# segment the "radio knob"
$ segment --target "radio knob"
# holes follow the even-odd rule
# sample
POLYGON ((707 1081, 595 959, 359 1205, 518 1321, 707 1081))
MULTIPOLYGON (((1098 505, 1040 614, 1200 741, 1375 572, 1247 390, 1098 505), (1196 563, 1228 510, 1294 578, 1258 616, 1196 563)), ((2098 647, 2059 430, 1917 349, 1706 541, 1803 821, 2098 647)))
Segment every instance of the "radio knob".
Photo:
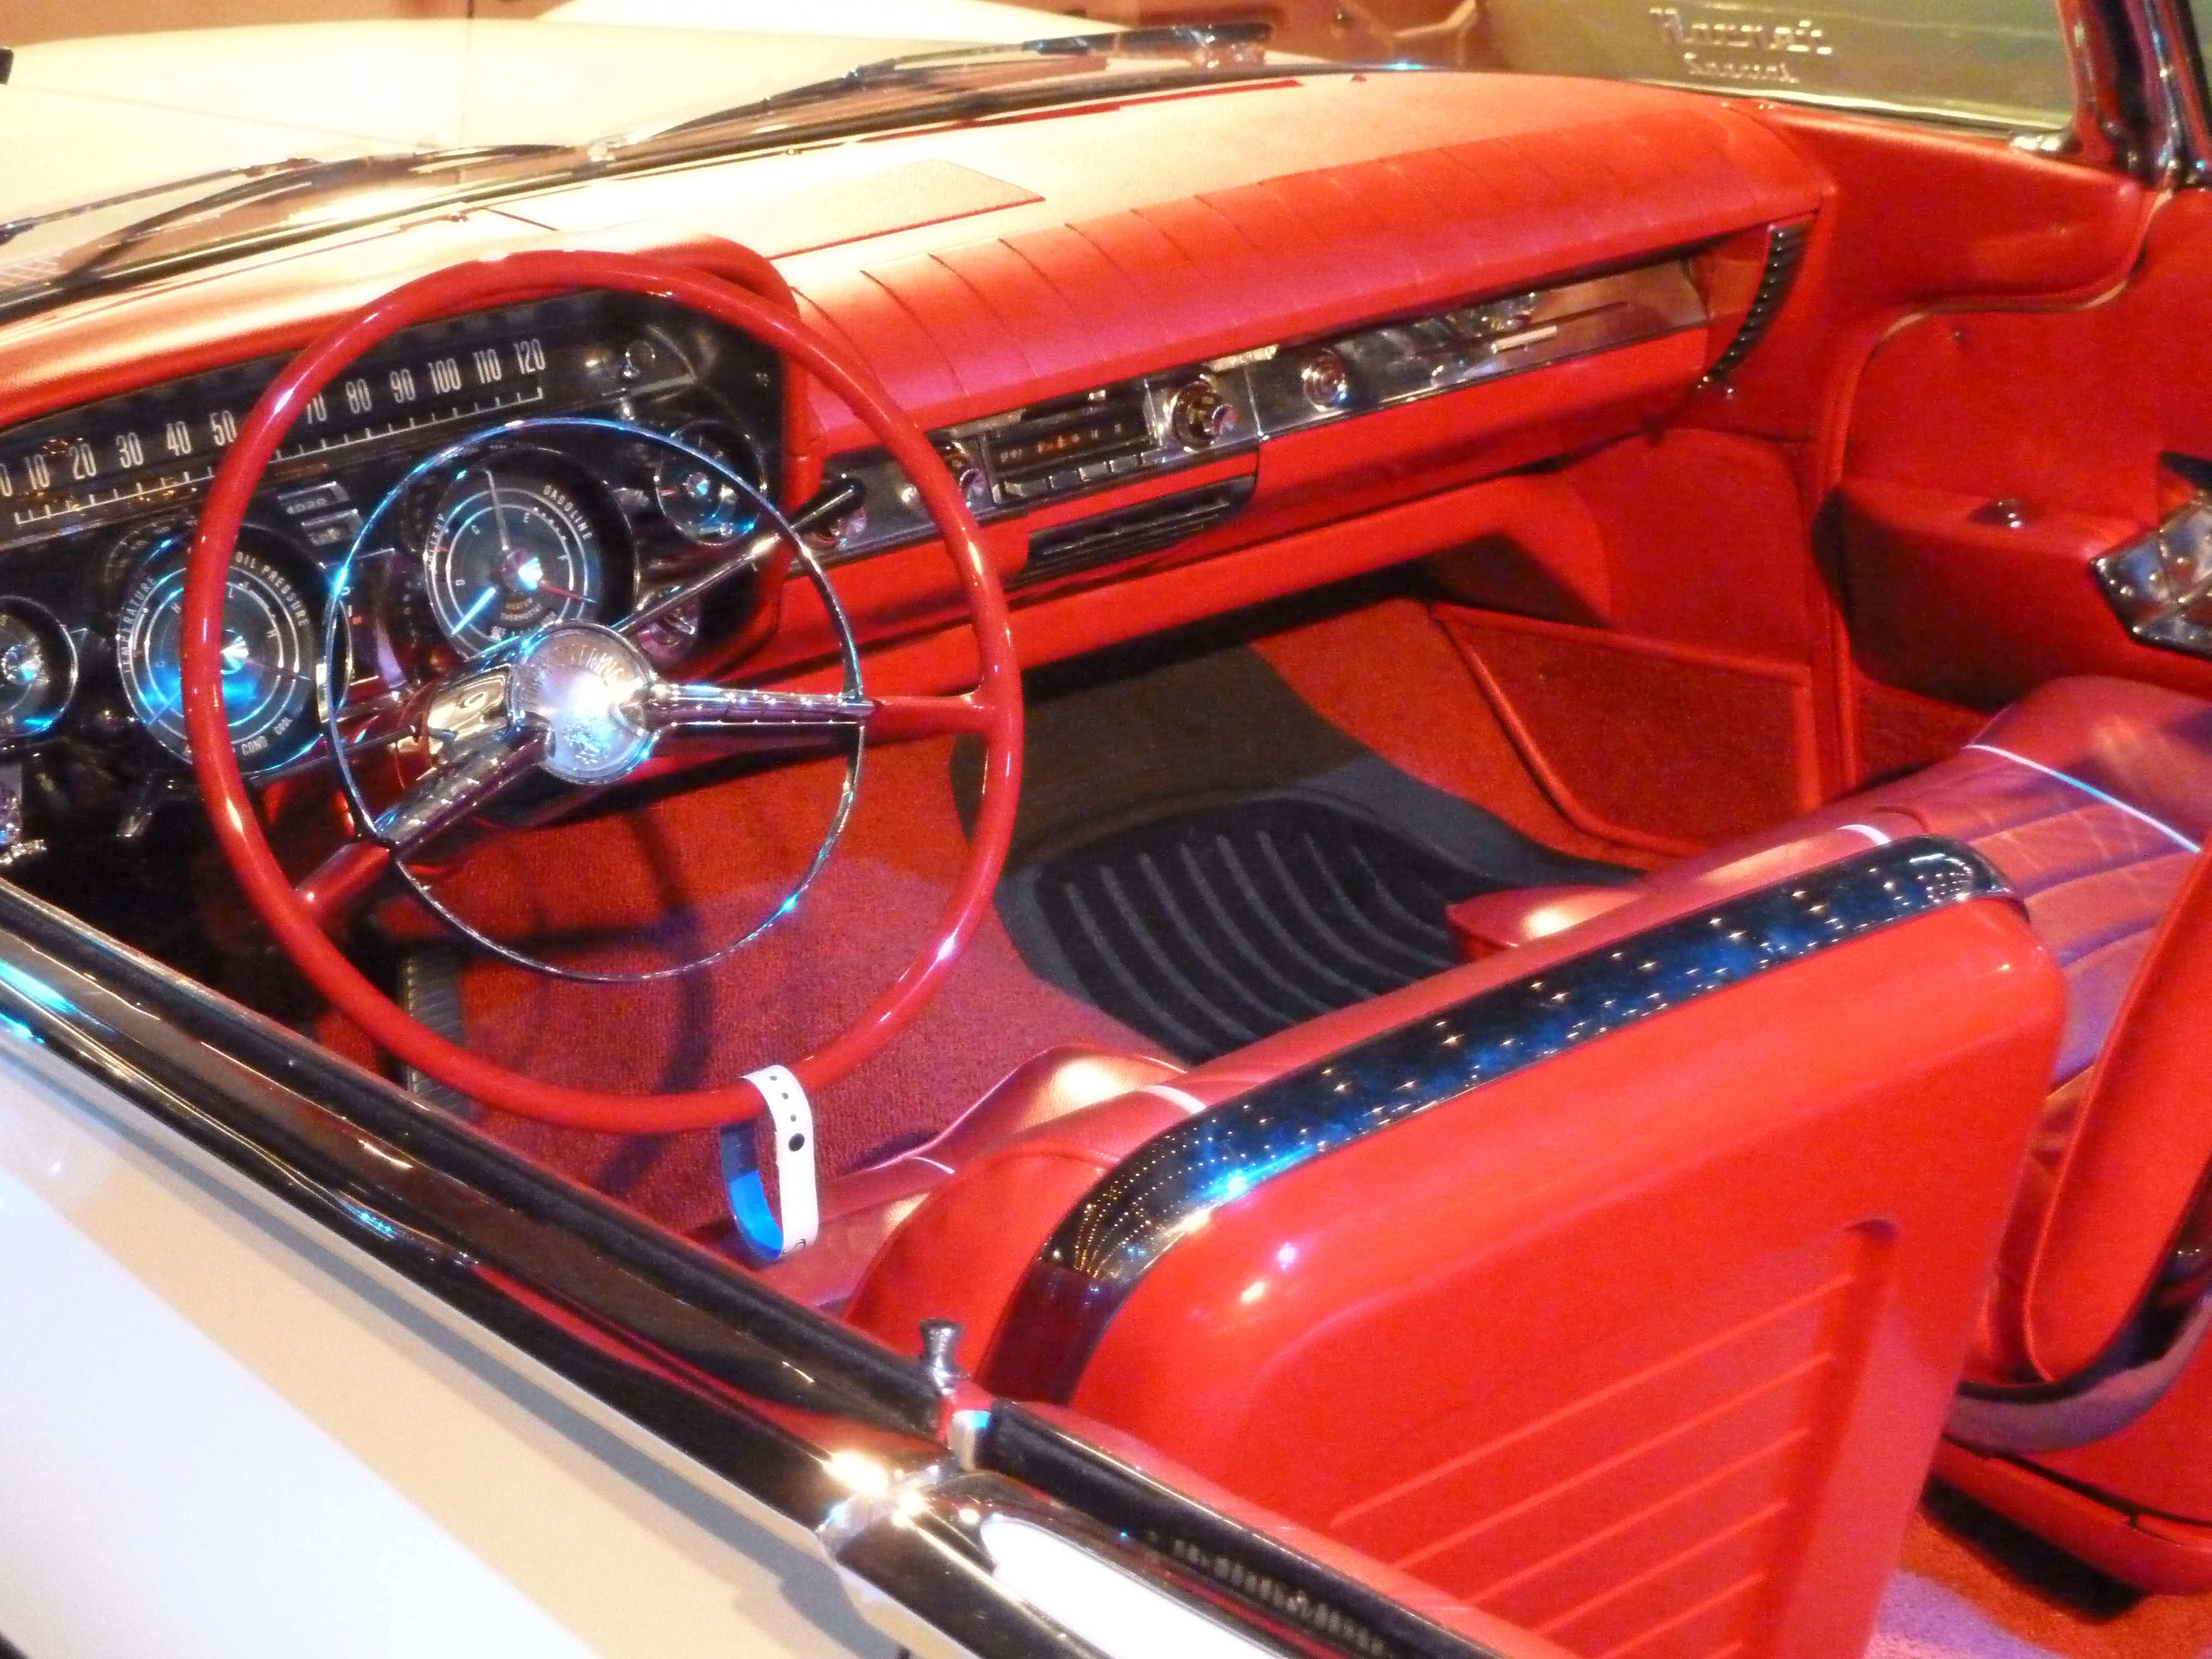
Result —
POLYGON ((1207 448, 1234 436, 1240 421, 1239 410, 1209 380, 1200 379, 1187 385, 1176 393, 1170 406, 1170 424, 1176 436, 1189 448, 1207 448))
POLYGON ((936 445, 941 458, 972 512, 979 512, 994 504, 989 477, 965 444, 957 440, 939 440, 936 445))

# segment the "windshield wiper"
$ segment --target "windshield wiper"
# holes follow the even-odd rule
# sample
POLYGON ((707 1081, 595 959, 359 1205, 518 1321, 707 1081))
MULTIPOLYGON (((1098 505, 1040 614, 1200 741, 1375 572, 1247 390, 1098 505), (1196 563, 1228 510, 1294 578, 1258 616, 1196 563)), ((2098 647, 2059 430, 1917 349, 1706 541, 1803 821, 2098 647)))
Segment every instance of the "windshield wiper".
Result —
POLYGON ((608 156, 637 146, 781 119, 795 112, 847 103, 882 93, 933 94, 1100 73, 1115 58, 1177 59, 1190 70, 1249 70, 1262 66, 1273 25, 1256 21, 1165 26, 920 52, 865 64, 829 79, 781 91, 758 100, 658 127, 641 129, 592 147, 595 155, 608 156))
POLYGON ((230 178, 255 178, 270 174, 296 173, 319 165, 310 158, 288 158, 277 161, 230 167, 141 187, 43 212, 0 222, 0 246, 27 232, 50 223, 88 215, 136 201, 165 196, 230 178))
MULTIPOLYGON (((391 216, 390 185, 411 177, 572 152, 566 146, 538 143, 442 149, 325 161, 295 159, 219 170, 0 225, 0 245, 40 225, 130 202, 173 194, 198 185, 234 177, 241 182, 143 216, 48 260, 34 261, 35 277, 10 291, 7 267, 0 264, 0 310, 11 309, 27 294, 40 298, 82 291, 124 274, 140 275, 190 264, 215 252, 227 256, 298 234, 287 210, 292 204, 359 189, 371 190, 370 205, 351 217, 342 210, 316 215, 316 234, 391 216), (198 222, 249 213, 258 209, 278 210, 236 234, 211 235, 167 252, 134 261, 131 255, 198 222)), ((471 192, 458 180, 442 185, 425 179, 422 201, 444 203, 471 192)))

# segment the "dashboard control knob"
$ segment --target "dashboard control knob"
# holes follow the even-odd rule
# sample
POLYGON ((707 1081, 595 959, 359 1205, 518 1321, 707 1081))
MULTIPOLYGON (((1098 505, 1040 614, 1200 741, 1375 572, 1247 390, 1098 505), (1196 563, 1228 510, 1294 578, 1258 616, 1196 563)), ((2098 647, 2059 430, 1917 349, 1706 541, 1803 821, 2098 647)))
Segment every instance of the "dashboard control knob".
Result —
POLYGON ((1300 388, 1310 404, 1318 410, 1333 410, 1342 407, 1349 401, 1352 392, 1351 370, 1340 353, 1325 347, 1316 349, 1307 356, 1299 371, 1300 388))
POLYGON ((971 512, 981 512, 994 504, 989 477, 964 443, 956 441, 939 441, 938 450, 971 512))
POLYGON ((1175 434, 1188 447, 1206 449, 1235 435, 1241 418, 1236 405, 1225 398, 1209 380, 1200 379, 1190 382, 1177 392, 1170 404, 1170 420, 1175 434))

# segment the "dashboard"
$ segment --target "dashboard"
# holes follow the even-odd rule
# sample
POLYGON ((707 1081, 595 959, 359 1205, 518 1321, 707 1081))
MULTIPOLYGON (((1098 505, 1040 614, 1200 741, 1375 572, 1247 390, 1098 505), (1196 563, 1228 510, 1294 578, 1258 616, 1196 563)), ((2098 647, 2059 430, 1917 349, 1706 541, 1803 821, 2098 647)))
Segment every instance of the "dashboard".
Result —
MULTIPOLYGON (((590 293, 550 299, 404 331, 307 404, 268 471, 239 540, 224 601, 226 706, 242 767, 264 780, 315 760, 325 737, 317 698, 319 664, 327 650, 337 690, 388 691, 547 621, 612 618, 642 589, 672 580, 752 530, 758 512, 749 496, 692 457, 708 455, 759 487, 782 466, 782 376, 774 356, 743 337, 649 301, 590 293)), ((184 568, 196 507, 244 415, 285 361, 274 356, 184 377, 16 426, 0 443, 0 745, 33 763, 35 786, 80 809, 109 799, 125 831, 178 787, 190 756, 179 704, 178 647, 184 568)), ((663 623, 644 642, 667 667, 681 665, 743 623, 743 583, 663 623)))
MULTIPOLYGON (((431 266, 564 237, 666 251, 752 278, 867 364, 930 434, 1025 616, 1071 617, 1056 652, 1433 550, 1483 531, 1468 515, 1431 511, 1417 535, 1381 534, 1377 514, 1638 429, 1739 358, 1785 292, 1818 198, 1808 172, 1766 131, 1734 110, 1629 88, 1587 88, 1571 115, 1539 85, 1404 77, 1383 88, 1340 77, 1116 111, 1132 145, 1103 155, 1076 120, 928 135, 854 161, 824 151, 742 163, 744 222, 699 210, 716 174, 638 180, 418 223, 9 331, 0 368, 15 398, 0 416, 0 861, 33 818, 128 842, 191 782, 176 672, 183 557, 198 502, 241 418, 295 346, 343 307, 431 266), (1311 137, 1271 155, 1244 142, 1255 99, 1305 100, 1311 137), (1167 604, 1144 580, 1204 558, 1216 574, 1167 604), (1315 562, 1296 550, 1334 524, 1363 545, 1315 562), (622 221, 623 204, 682 198, 681 222, 622 221), (1167 197, 1141 158, 1171 149, 1190 160, 1167 197), (1629 153, 1654 159, 1631 193, 1619 171, 1629 153)), ((463 660, 550 620, 611 619, 753 534, 757 507, 729 478, 789 497, 821 470, 861 484, 860 506, 810 539, 824 564, 848 566, 861 633, 924 642, 952 604, 918 492, 845 412, 749 340, 645 298, 581 293, 411 327, 364 356, 305 407, 264 478, 240 536, 225 599, 227 707, 241 766, 264 785, 319 765, 339 720, 318 705, 376 711, 463 660)), ((670 616, 641 642, 671 676, 713 677, 750 646, 780 574, 767 567, 670 616)), ((803 594, 762 665, 798 672, 826 652, 803 594)))

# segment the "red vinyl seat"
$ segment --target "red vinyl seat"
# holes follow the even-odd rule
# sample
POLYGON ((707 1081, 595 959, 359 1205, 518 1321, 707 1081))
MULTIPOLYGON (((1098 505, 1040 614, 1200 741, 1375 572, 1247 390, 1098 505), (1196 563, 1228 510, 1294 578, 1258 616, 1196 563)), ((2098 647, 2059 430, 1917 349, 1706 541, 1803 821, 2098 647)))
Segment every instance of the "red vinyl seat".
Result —
POLYGON ((1956 756, 1769 834, 1665 871, 1638 888, 1486 895, 1455 920, 1471 951, 1496 951, 1541 938, 1562 919, 1594 914, 1812 830, 1863 823, 1871 834, 1926 830, 1965 841, 2005 873, 2066 977, 2068 1016, 2046 1101, 1938 1473, 2120 1579, 2148 1589, 2212 1590, 2212 1368, 2198 1354, 2208 1247, 2212 1247, 2212 1091, 2205 1088, 2201 1024, 2212 1001, 2212 877, 2198 851, 2212 828, 2212 706, 2174 691, 2113 679, 2081 678, 2049 683, 1997 717, 1956 756))
MULTIPOLYGON (((2212 1158, 2212 1101, 2190 1055, 2197 1011, 2212 1004, 2212 886, 2196 855, 2212 820, 2212 707, 2179 694, 2118 680, 2075 679, 2049 684, 2002 714, 1955 757, 1769 832, 1674 866, 1627 889, 1492 896, 1457 921, 1491 955, 1394 996, 1310 1023, 1173 1079, 1164 1067, 1143 1076, 1140 1090, 1069 1113, 1024 1112, 1018 1132, 995 1139, 980 1133, 905 1225, 877 1228, 881 1243, 852 1298, 847 1316, 896 1346, 911 1347, 921 1317, 961 1319, 970 1358, 994 1352, 1024 1276, 1060 1223, 1124 1158, 1188 1115, 1468 994, 1617 941, 1719 900, 1904 836, 1932 832, 1967 844, 2004 875, 2064 980, 2064 1024, 2045 1074, 2053 1085, 1965 1375, 1983 1388, 2051 1385, 2111 1367, 2171 1278, 2177 1240, 2212 1158)), ((1979 1448, 1949 1447, 1942 1466, 1957 1480, 2120 1575, 2157 1587, 2212 1587, 2212 1459, 2199 1450, 2212 1385, 2200 1365, 2120 1442, 2061 1451, 1989 1443, 1984 1414, 1979 1448), (2147 1482, 2164 1512, 2146 1532, 2142 1503, 2119 1494, 2147 1482)), ((1109 1416, 1222 1479, 1221 1445, 1209 1461, 1143 1413, 1142 1389, 1123 1389, 1109 1416)), ((1322 1517, 1270 1486, 1250 1494, 1327 1532, 1322 1517)), ((1855 1058, 1874 1087, 1892 1063, 1877 1042, 1855 1058)), ((1914 1155, 1956 1157, 1934 1135, 1914 1155)), ((1677 1055, 1693 1074, 1716 1066, 1677 1055)))
POLYGON ((2100 1048, 2126 988, 2212 824, 2212 706, 2176 691, 2108 678, 2081 677, 2047 683, 1994 719, 1965 749, 1931 767, 1666 869, 1632 888, 1548 889, 1486 894, 1455 908, 1452 921, 1470 955, 1520 944, 1575 925, 1654 886, 1681 883, 1788 842, 1857 823, 1873 835, 1935 833, 1962 842, 1991 860, 2026 902, 2033 924, 2066 974, 2069 1019, 2053 1084, 2083 1073, 2100 1048))
POLYGON ((1344 1058, 1428 1034, 1504 998, 1676 948, 1733 899, 1767 900, 1868 842, 1829 835, 1621 905, 1580 928, 1312 1022, 1183 1075, 1024 1129, 947 1177, 890 1237, 852 1299, 847 1318, 905 1350, 924 1316, 962 1321, 961 1357, 1001 1396, 1066 1406, 1302 1528, 1578 1652, 1827 1654, 1863 1647, 1951 1395, 2061 1028, 2057 974, 2009 902, 1958 903, 1709 994, 1455 1095, 1389 1128, 1230 1194, 1176 1235, 1068 1377, 1052 1379, 1060 1315, 1033 1304, 1037 1265, 1086 1226, 1111 1183, 1142 1179, 1201 1103, 1267 1121, 1272 1089, 1289 1079, 1311 1092, 1344 1058))

